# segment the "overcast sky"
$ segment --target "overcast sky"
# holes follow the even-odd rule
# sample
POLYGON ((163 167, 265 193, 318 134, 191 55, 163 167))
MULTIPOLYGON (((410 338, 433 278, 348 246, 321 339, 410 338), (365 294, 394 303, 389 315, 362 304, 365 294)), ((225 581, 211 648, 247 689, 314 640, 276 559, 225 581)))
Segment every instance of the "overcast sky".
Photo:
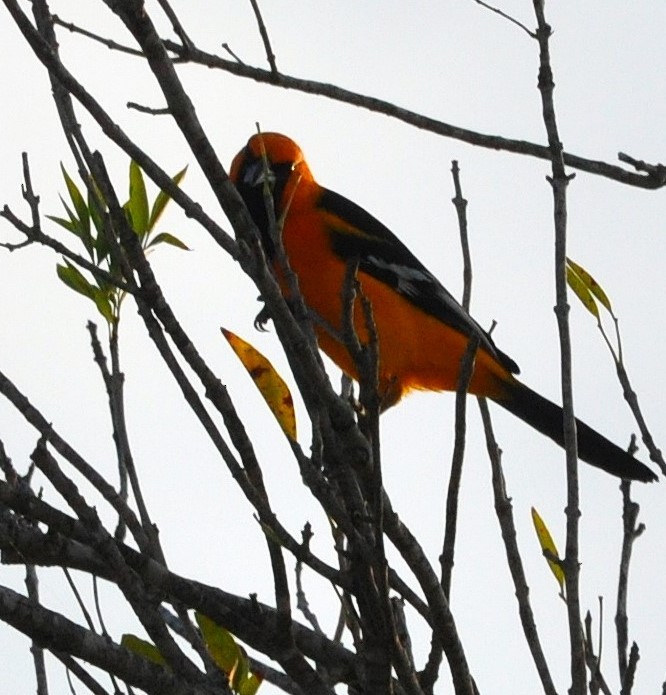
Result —
MULTIPOLYGON (((317 180, 361 204, 396 232, 456 296, 460 296, 462 269, 450 173, 451 159, 459 160, 468 209, 474 272, 472 312, 483 327, 497 321, 493 339, 520 364, 523 381, 550 398, 559 399, 558 345, 554 313, 552 202, 547 162, 476 148, 415 129, 395 120, 327 100, 269 87, 207 69, 185 66, 178 69, 221 160, 227 164, 256 128, 285 132, 302 145, 317 180)), ((487 133, 540 142, 545 140, 537 82, 538 48, 525 32, 472 2, 302 2, 284 0, 262 4, 280 71, 376 96, 449 123, 487 133)), ((272 580, 261 534, 247 504, 179 396, 129 301, 121 330, 130 435, 142 482, 172 570, 272 603, 272 580)), ((651 162, 666 161, 665 4, 658 2, 586 1, 553 3, 546 9, 551 26, 556 105, 564 148, 578 155, 615 162, 618 150, 651 162)), ((90 352, 85 321, 98 318, 90 304, 58 283, 55 256, 46 249, 30 248, 12 254, 0 250, 0 366, 99 471, 114 480, 114 455, 103 386, 90 352)), ((253 331, 257 290, 200 228, 173 209, 161 226, 182 238, 194 251, 158 250, 151 259, 167 297, 199 349, 227 385, 256 442, 274 506, 293 535, 312 521, 317 552, 332 557, 327 521, 303 490, 286 442, 218 330, 222 324, 256 344, 293 384, 275 334, 253 331)), ((590 270, 606 289, 620 318, 627 369, 658 444, 666 441, 664 349, 666 276, 666 194, 630 188, 580 172, 569 186, 569 255, 590 270)), ((492 504, 489 466, 475 405, 472 401, 451 604, 480 692, 528 695, 540 688, 524 642, 492 504)), ((567 614, 533 535, 529 508, 538 508, 563 551, 565 491, 564 455, 556 446, 496 407, 492 410, 542 642, 560 693, 569 687, 567 614)), ((46 76, 4 9, 0 10, 0 60, 4 96, 0 116, 0 201, 28 219, 20 194, 22 151, 29 153, 34 186, 44 214, 60 214, 61 162, 73 173, 76 168, 60 131, 46 76)), ((435 566, 441 548, 443 508, 453 433, 453 396, 417 393, 383 417, 384 482, 398 512, 421 540, 435 566)), ((169 120, 126 109, 128 100, 157 108, 164 104, 144 63, 59 30, 63 60, 126 131, 170 173, 191 165, 183 187, 230 231, 179 133, 169 120)), ((664 483, 633 489, 648 530, 635 546, 631 578, 630 635, 641 647, 636 693, 657 693, 666 677, 666 600, 662 579, 666 570, 664 483)), ((617 691, 613 621, 621 527, 618 481, 581 465, 581 596, 598 625, 598 596, 604 596, 604 674, 617 691)), ((636 429, 615 379, 613 364, 590 316, 573 301, 572 312, 576 414, 622 446, 636 429)), ((226 42, 245 63, 264 66, 265 56, 249 2, 172 0, 194 43, 220 55, 226 42)), ((0 661, 7 692, 34 692, 28 641, 0 624, 0 661)), ((53 13, 129 45, 132 40, 102 3, 52 2, 53 13)), ((4 402, 0 402, 0 435, 17 469, 25 470, 36 435, 4 402)), ((128 162, 80 110, 84 133, 103 152, 117 185, 125 185, 128 162)), ((59 571, 41 571, 43 602, 81 620, 59 571)), ((307 597, 329 632, 337 619, 335 594, 306 574, 307 597)), ((104 589, 105 619, 113 637, 139 628, 104 589)), ((535 25, 531 3, 512 1, 501 6, 530 27, 535 25)), ((61 667, 50 665, 52 694, 69 693, 61 667)), ((12 568, 0 567, 0 583, 23 589, 21 574, 12 568)), ((416 660, 423 665, 429 643, 415 632, 416 660)), ((306 415, 298 408, 303 444, 308 447, 306 415)), ((2 221, 0 241, 19 239, 2 221)), ((438 692, 449 692, 446 668, 438 692)))

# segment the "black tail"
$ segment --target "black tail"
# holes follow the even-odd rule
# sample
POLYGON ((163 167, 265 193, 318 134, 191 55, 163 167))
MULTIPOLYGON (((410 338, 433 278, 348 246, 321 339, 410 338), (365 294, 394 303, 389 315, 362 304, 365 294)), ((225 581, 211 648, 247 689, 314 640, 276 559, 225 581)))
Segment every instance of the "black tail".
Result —
MULTIPOLYGON (((657 480, 657 476, 645 465, 614 444, 580 420, 576 419, 578 444, 578 455, 580 459, 617 477, 644 482, 651 482, 657 480)), ((508 393, 506 398, 495 400, 498 404, 562 446, 564 446, 563 427, 563 409, 517 381, 508 384, 508 393)))

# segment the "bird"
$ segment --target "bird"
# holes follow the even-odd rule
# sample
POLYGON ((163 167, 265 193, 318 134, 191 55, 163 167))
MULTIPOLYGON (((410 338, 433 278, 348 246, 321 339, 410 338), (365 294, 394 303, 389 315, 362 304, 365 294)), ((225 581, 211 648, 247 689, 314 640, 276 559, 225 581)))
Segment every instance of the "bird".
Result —
MULTIPOLYGON (((312 316, 319 347, 347 376, 359 380, 359 369, 344 337, 345 318, 349 321, 349 309, 342 296, 349 266, 354 265, 360 294, 369 301, 377 344, 377 390, 384 411, 413 390, 456 391, 462 359, 472 338, 477 346, 468 393, 487 397, 564 448, 563 409, 524 384, 516 376, 519 372, 516 362, 498 348, 490 334, 481 327, 442 284, 391 230, 360 206, 345 197, 317 183, 299 146, 291 138, 276 132, 255 133, 234 158, 228 173, 260 232, 262 248, 287 299, 291 290, 281 263, 274 229, 281 226, 281 241, 289 266, 297 278, 299 291, 312 316), (265 193, 265 184, 270 188, 273 209, 269 215, 265 193)), ((648 482, 658 479, 651 469, 579 419, 576 420, 579 459, 620 478, 648 482)), ((354 305, 354 328, 360 342, 368 344, 371 335, 364 312, 354 305)))

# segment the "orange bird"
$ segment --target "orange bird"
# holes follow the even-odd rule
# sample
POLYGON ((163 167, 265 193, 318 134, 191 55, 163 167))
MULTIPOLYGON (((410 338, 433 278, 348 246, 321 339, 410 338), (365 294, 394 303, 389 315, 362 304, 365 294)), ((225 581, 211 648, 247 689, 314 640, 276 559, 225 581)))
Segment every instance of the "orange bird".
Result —
MULTIPOLYGON (((462 357, 472 335, 479 341, 469 393, 488 397, 563 447, 563 409, 522 384, 514 375, 520 372, 515 362, 496 347, 492 339, 443 286, 388 228, 355 203, 316 183, 299 146, 286 136, 275 133, 255 134, 233 160, 230 175, 260 231, 266 255, 274 264, 277 277, 287 295, 287 290, 278 264, 263 191, 266 181, 271 187, 276 220, 282 219, 282 242, 291 268, 296 274, 301 294, 312 313, 319 346, 348 376, 358 379, 357 368, 342 339, 344 308, 342 295, 348 263, 357 263, 357 277, 363 294, 370 300, 378 338, 379 393, 384 409, 396 403, 410 390, 456 390, 462 357)), ((645 482, 656 480, 654 472, 581 421, 577 420, 579 458, 616 476, 645 482)), ((355 328, 361 341, 369 340, 362 310, 357 307, 354 312, 355 328)))

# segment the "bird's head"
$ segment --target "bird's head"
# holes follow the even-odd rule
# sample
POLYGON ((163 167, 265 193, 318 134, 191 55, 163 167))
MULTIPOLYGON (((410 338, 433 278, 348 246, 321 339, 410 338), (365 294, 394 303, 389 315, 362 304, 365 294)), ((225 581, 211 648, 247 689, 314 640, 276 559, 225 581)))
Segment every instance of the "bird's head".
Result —
POLYGON ((266 209, 266 184, 272 197, 276 219, 280 219, 287 206, 295 205, 299 196, 299 190, 304 190, 308 184, 314 181, 300 148, 294 141, 282 134, 269 132, 256 134, 251 137, 245 147, 235 156, 230 169, 230 177, 247 206, 262 235, 269 257, 272 256, 273 245, 270 240, 268 215, 266 209))

